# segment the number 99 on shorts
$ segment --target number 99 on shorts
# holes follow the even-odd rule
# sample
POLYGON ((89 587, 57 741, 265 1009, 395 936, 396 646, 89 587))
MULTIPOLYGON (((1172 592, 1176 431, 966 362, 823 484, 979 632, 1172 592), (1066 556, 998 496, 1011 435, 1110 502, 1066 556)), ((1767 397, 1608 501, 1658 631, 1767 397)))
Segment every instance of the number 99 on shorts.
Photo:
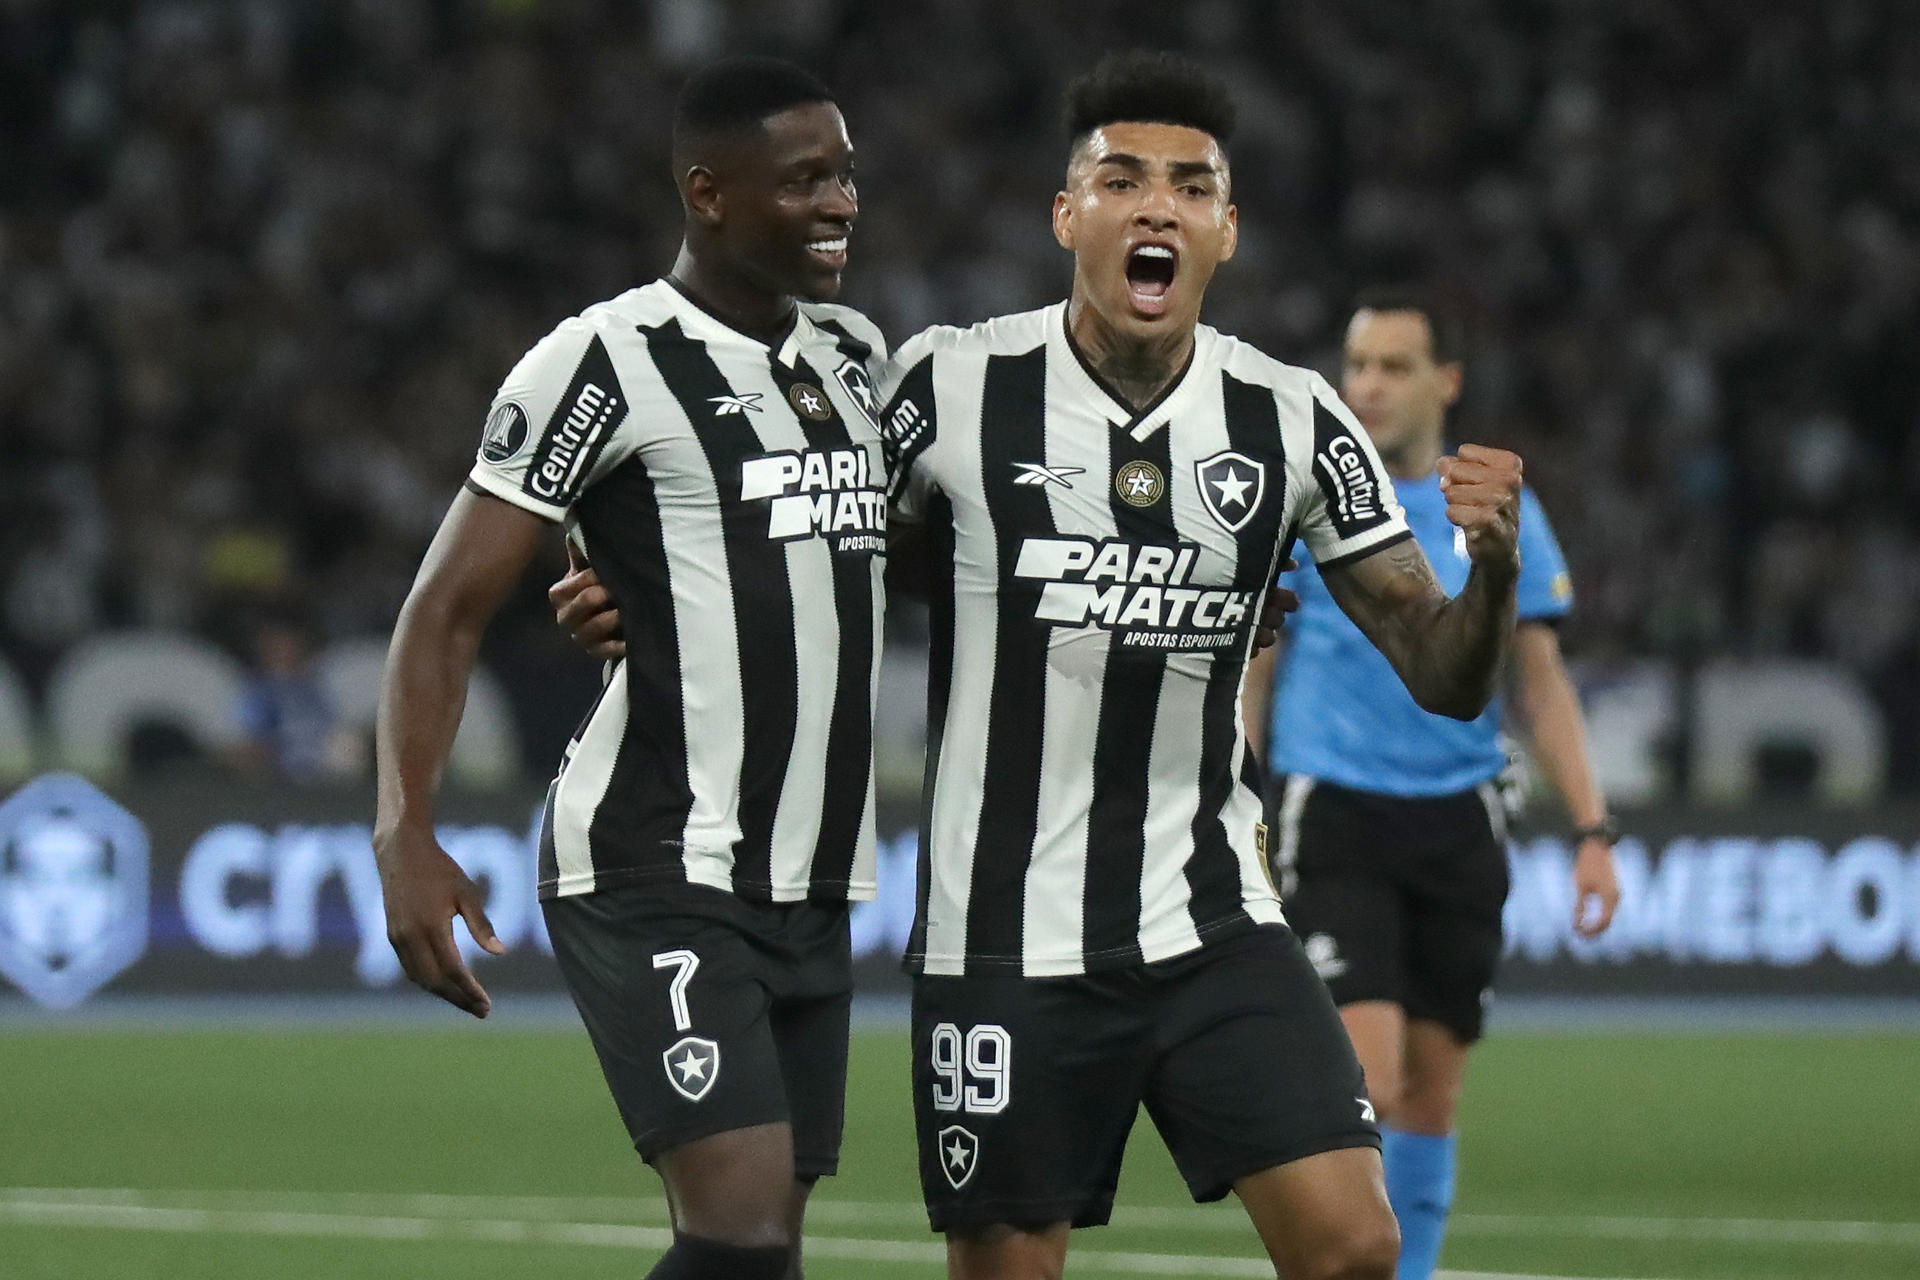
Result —
POLYGON ((999 1114, 1010 1102, 1012 1038, 1002 1026, 991 1024, 974 1025, 963 1032, 956 1024, 944 1022, 933 1027, 930 1044, 930 1064, 933 1072, 932 1103, 935 1111, 977 1114, 999 1114))

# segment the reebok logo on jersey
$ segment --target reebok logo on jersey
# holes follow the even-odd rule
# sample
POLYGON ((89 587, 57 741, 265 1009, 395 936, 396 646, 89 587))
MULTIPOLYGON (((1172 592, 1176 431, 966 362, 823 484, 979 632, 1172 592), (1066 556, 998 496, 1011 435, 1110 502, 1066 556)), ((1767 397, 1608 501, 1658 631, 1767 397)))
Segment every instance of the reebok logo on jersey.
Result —
POLYGON ((763 397, 763 393, 752 392, 748 393, 721 395, 708 398, 707 402, 716 406, 714 416, 743 415, 748 412, 761 412, 759 402, 763 397))
POLYGON ((1043 486, 1050 483, 1059 485, 1064 488, 1072 488, 1069 477, 1082 474, 1085 469, 1074 467, 1050 467, 1037 463, 1016 462, 1012 464, 1016 471, 1015 484, 1023 486, 1043 486))
POLYGON ((1314 469, 1326 498, 1329 516, 1338 536, 1345 540, 1386 522, 1389 517, 1382 500, 1380 482, 1364 450, 1344 423, 1316 399, 1314 403, 1315 439, 1314 469))
POLYGON ((1240 641, 1258 592, 1188 586, 1199 556, 1199 548, 1191 543, 1168 546, 1076 538, 1028 538, 1022 543, 1013 576, 1044 582, 1034 617, 1044 623, 1083 627, 1092 624, 1116 632, 1116 642, 1121 648, 1189 652, 1229 648, 1240 641))
POLYGON ((774 541, 788 541, 817 536, 827 537, 836 551, 882 551, 886 524, 886 497, 878 486, 869 452, 863 448, 849 448, 776 453, 745 459, 741 465, 741 501, 768 501, 768 538, 774 541))

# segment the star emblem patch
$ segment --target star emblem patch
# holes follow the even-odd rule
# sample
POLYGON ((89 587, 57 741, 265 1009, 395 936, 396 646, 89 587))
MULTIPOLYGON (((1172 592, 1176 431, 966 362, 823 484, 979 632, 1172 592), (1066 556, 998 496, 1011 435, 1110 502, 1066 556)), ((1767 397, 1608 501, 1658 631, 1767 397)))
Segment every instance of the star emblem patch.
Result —
POLYGON ((1195 463, 1196 478, 1203 505, 1209 517, 1230 533, 1237 533, 1246 526, 1263 501, 1266 471, 1265 465, 1233 450, 1227 450, 1195 463))
POLYGON ((676 1091, 693 1103, 701 1101, 712 1088, 720 1071, 720 1049, 716 1042, 702 1037, 685 1036, 663 1053, 663 1062, 668 1080, 676 1091))
POLYGON ((944 1176, 954 1190, 959 1190, 970 1180, 978 1166, 979 1139, 963 1126, 953 1125, 940 1130, 938 1137, 938 1152, 944 1176))

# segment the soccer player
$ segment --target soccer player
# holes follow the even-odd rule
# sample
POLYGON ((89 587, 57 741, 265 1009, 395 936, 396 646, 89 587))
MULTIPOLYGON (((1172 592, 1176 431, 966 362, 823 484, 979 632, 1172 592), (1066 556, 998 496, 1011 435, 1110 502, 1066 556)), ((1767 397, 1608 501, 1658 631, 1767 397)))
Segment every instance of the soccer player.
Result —
POLYGON ((476 887, 435 842, 431 813, 481 631, 552 525, 559 523, 625 617, 628 658, 615 663, 550 787, 541 837, 539 891, 556 955, 634 1145, 664 1180, 676 1238, 650 1274, 658 1280, 797 1276, 799 1227, 809 1186, 836 1167, 842 1125, 850 991, 848 902, 874 892, 871 697, 877 658, 885 510, 882 451, 872 415, 881 337, 858 313, 834 305, 857 211, 851 143, 830 92, 809 74, 777 60, 743 59, 714 65, 691 78, 675 109, 672 162, 685 210, 685 241, 670 276, 590 308, 540 341, 507 376, 493 404, 475 467, 438 533, 396 626, 381 700, 377 845, 391 939, 411 980, 478 1017, 491 1003, 454 945, 450 918, 461 916, 482 949, 499 951, 476 887))
MULTIPOLYGON (((1484 1008, 1502 945, 1501 916, 1508 885, 1504 813, 1495 782, 1506 763, 1497 705, 1466 723, 1434 716, 1418 707, 1387 663, 1339 608, 1335 577, 1310 562, 1285 579, 1302 598, 1272 703, 1270 755, 1277 811, 1275 859, 1289 919, 1340 1007, 1382 1124, 1387 1189, 1403 1235, 1398 1280, 1428 1280, 1437 1262, 1454 1184, 1454 1120, 1470 1046, 1482 1035, 1484 1008)), ((1447 412, 1463 384, 1459 334, 1451 316, 1417 291, 1389 290, 1363 296, 1346 331, 1343 392, 1390 471, 1410 525, 1445 587, 1457 590, 1469 573, 1470 549, 1451 521, 1440 468, 1447 412)), ((1523 488, 1512 685, 1540 765, 1565 799, 1577 830, 1575 929, 1587 937, 1606 929, 1619 896, 1610 847, 1615 834, 1589 764, 1578 703, 1561 660, 1556 627, 1573 599, 1564 560, 1536 497, 1523 488)), ((1264 739, 1275 656, 1267 652, 1251 664, 1246 698, 1249 734, 1264 739)))
POLYGON ((1052 226, 1076 267, 1066 302, 962 330, 934 327, 898 353, 881 422, 891 465, 896 560, 918 542, 932 601, 929 773, 918 915, 907 959, 914 973, 913 1070, 923 1189, 956 1279, 1059 1276, 1071 1227, 1107 1220, 1128 1132, 1143 1102, 1198 1200, 1238 1193, 1281 1277, 1387 1278, 1395 1268, 1396 1230, 1383 1188, 1373 1107, 1333 1004, 1285 922, 1265 866, 1258 773, 1241 730, 1240 689, 1259 604, 1295 536, 1311 551, 1332 594, 1426 709, 1470 720, 1486 707, 1513 625, 1521 462, 1510 453, 1466 445, 1438 469, 1471 568, 1453 599, 1438 586, 1367 435, 1324 381, 1197 322, 1205 289, 1238 237, 1226 149, 1234 107, 1215 82, 1191 62, 1164 54, 1110 58, 1069 89, 1070 159, 1052 226))

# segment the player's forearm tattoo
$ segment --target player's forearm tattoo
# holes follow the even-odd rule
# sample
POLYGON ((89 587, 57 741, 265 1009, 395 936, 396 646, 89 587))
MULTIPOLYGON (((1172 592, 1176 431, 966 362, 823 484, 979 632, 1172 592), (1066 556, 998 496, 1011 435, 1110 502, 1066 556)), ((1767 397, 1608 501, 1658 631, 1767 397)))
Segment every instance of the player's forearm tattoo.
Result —
POLYGON ((1471 720, 1485 708, 1494 691, 1514 625, 1515 603, 1512 577, 1474 567, 1461 594, 1449 600, 1439 586, 1420 546, 1409 539, 1374 557, 1335 570, 1325 578, 1336 599, 1392 664, 1415 699, 1427 711, 1471 720))

